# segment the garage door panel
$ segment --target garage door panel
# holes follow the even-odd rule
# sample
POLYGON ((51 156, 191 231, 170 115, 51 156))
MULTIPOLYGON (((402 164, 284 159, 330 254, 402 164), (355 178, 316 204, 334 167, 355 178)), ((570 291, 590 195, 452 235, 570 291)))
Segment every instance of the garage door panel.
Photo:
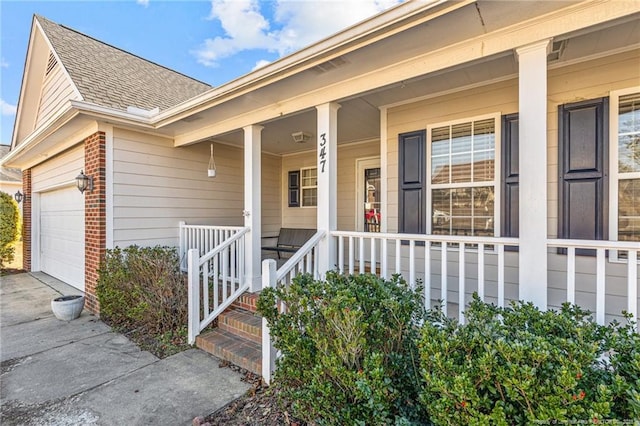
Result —
POLYGON ((40 194, 40 252, 41 270, 79 289, 84 291, 84 197, 75 187, 70 187, 40 194))

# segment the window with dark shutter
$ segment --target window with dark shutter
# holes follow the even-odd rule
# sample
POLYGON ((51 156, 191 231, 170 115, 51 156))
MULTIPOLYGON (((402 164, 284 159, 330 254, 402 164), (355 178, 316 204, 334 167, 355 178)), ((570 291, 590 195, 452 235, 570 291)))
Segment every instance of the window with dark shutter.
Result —
POLYGON ((288 207, 300 207, 300 170, 290 171, 288 173, 288 207))
POLYGON ((425 175, 426 171, 425 163, 426 159, 425 146, 426 134, 424 130, 399 135, 399 226, 399 233, 426 233, 426 195, 425 175))
MULTIPOLYGON (((558 202, 558 237, 566 239, 577 239, 600 240, 607 238, 608 212, 608 145, 606 141, 608 134, 608 98, 597 99, 559 106, 559 134, 558 169, 559 173, 558 202)), ((592 254, 586 251, 581 254, 592 254)))

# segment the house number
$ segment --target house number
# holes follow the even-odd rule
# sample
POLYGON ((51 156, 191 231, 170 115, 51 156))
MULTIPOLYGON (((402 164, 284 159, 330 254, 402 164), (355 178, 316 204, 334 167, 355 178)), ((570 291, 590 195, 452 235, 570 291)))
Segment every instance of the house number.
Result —
POLYGON ((327 153, 326 152, 326 133, 322 133, 320 136, 321 139, 319 157, 319 161, 321 165, 321 173, 325 173, 326 157, 327 153))

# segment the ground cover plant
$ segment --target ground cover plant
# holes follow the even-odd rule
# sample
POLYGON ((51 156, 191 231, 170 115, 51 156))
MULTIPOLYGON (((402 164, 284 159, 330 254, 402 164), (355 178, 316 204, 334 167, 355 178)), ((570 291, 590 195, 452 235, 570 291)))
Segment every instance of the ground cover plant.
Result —
POLYGON ((100 305, 100 315, 103 320, 117 330, 126 334, 139 344, 143 349, 148 350, 160 357, 168 356, 178 351, 188 348, 186 341, 187 308, 188 292, 185 278, 179 267, 179 259, 176 249, 171 247, 145 247, 131 246, 123 249, 117 248, 106 251, 105 257, 98 271, 99 277, 96 291, 100 305))

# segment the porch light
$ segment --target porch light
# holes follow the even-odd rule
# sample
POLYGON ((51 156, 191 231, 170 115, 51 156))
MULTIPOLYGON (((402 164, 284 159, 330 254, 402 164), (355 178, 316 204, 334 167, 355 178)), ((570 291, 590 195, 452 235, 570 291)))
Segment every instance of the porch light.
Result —
POLYGON ((304 143, 310 140, 312 136, 311 134, 301 131, 297 132, 295 132, 291 135, 295 143, 304 143))
POLYGON ((208 177, 214 178, 216 175, 216 167, 214 157, 214 148, 213 144, 211 144, 210 149, 210 158, 208 166, 208 177))
POLYGON ((81 170, 80 174, 75 178, 77 187, 80 192, 84 193, 85 190, 93 191, 93 178, 92 176, 88 176, 84 174, 83 170, 81 170))
POLYGON ((21 190, 19 190, 14 194, 14 198, 17 203, 18 203, 22 202, 24 198, 24 194, 19 191, 21 190))

